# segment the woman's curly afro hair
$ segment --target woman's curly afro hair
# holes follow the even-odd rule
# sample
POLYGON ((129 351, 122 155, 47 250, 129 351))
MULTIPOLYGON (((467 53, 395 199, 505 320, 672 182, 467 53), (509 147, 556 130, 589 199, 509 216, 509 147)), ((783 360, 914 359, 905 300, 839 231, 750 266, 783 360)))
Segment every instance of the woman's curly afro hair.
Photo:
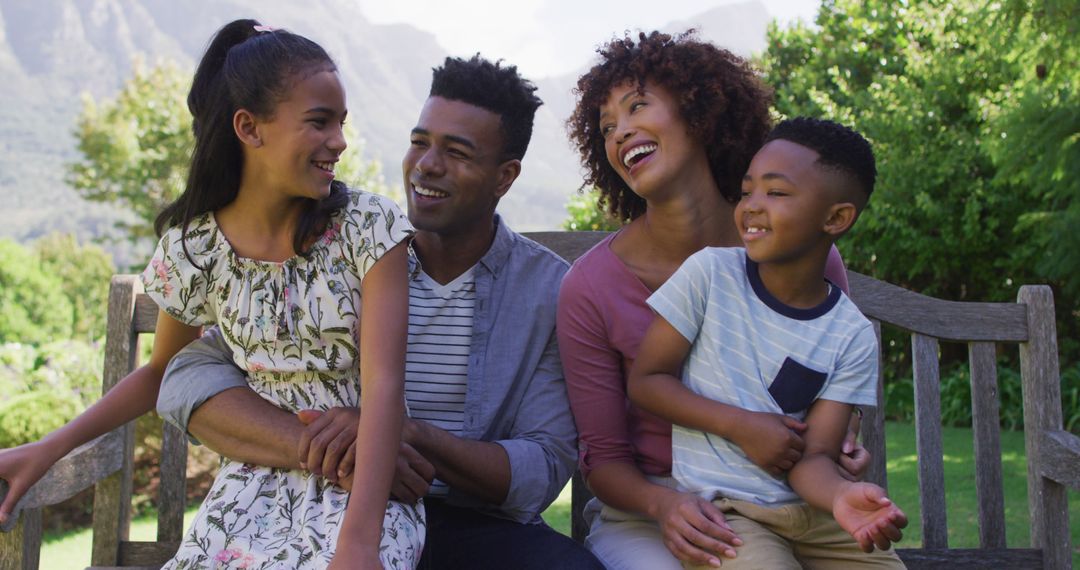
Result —
POLYGON ((579 151, 585 174, 583 187, 594 186, 601 192, 600 204, 621 221, 633 219, 645 212, 645 200, 634 194, 608 162, 605 151, 605 142, 599 126, 600 106, 606 102, 612 88, 632 81, 642 89, 648 80, 665 87, 678 101, 679 113, 687 124, 690 134, 705 146, 712 174, 726 200, 737 201, 742 180, 751 160, 769 132, 771 123, 769 109, 773 95, 746 62, 729 51, 696 39, 694 29, 675 36, 658 32, 640 33, 636 42, 629 34, 598 48, 601 61, 580 78, 574 91, 577 98, 576 108, 567 123, 570 137, 579 151))

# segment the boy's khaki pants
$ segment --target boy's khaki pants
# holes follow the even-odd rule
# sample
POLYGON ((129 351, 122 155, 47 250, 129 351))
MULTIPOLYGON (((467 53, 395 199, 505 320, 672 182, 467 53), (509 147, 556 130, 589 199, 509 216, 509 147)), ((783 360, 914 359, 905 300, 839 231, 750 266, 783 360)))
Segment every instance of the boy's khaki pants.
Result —
MULTIPOLYGON (((730 526, 743 541, 743 545, 736 548, 737 557, 733 559, 722 558, 723 570, 762 569, 783 569, 844 570, 852 568, 906 568, 893 550, 881 551, 876 549, 871 553, 863 552, 850 534, 843 530, 831 515, 802 503, 771 507, 766 507, 743 501, 719 499, 713 502, 724 514, 730 526)), ((687 569, 704 570, 709 566, 683 565, 687 569)))

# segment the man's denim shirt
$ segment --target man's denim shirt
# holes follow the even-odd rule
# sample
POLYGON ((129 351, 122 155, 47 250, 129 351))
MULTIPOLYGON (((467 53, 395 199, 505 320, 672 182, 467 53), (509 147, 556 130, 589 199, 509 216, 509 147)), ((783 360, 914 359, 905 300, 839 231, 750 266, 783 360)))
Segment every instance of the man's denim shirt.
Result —
MULTIPOLYGON (((556 306, 559 286, 569 264, 544 247, 512 231, 496 216, 496 234, 488 252, 477 263, 475 272, 476 294, 462 436, 466 439, 495 442, 505 448, 511 466, 511 482, 506 500, 500 505, 491 505, 451 488, 447 500, 453 504, 471 507, 519 522, 540 522, 540 513, 558 496, 576 466, 576 431, 568 403, 555 332, 556 306)), ((157 407, 162 417, 185 432, 192 411, 206 400, 224 390, 246 384, 242 372, 232 363, 231 352, 216 332, 210 332, 178 353, 170 362, 161 387, 157 407)), ((410 255, 410 271, 416 269, 418 261, 410 255)))

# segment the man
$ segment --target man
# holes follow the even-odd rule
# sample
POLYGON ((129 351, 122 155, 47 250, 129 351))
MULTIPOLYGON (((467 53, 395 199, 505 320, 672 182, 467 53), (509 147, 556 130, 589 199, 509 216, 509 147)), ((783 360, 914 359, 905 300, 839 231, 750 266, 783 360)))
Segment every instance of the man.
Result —
MULTIPOLYGON (((519 174, 539 101, 532 84, 518 75, 515 67, 488 62, 477 55, 468 60, 449 58, 434 71, 432 86, 403 160, 403 175, 410 220, 417 230, 410 255, 410 316, 406 371, 406 394, 412 416, 406 420, 393 490, 395 498, 409 502, 425 496, 429 530, 420 568, 603 568, 584 548, 543 524, 539 516, 564 487, 576 464, 576 433, 569 411, 554 333, 556 294, 568 264, 550 251, 508 229, 494 210, 519 174)), ((211 333, 178 354, 170 365, 159 397, 159 410, 168 420, 222 454, 247 463, 306 469, 348 486, 348 449, 355 439, 358 410, 338 409, 294 415, 274 407, 249 390, 220 340, 211 333)))

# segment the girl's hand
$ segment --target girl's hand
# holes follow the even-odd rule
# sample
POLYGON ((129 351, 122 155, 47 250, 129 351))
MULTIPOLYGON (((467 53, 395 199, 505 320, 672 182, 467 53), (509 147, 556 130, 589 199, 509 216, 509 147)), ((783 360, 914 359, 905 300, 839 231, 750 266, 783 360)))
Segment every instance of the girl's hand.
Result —
MULTIPOLYGON (((379 557, 378 547, 373 548, 367 548, 356 545, 347 545, 339 542, 338 547, 330 564, 326 569, 331 570, 385 570, 379 557)), ((343 536, 338 539, 346 537, 343 536)))
POLYGON ((17 503, 24 495, 48 470, 58 459, 47 443, 35 442, 9 449, 0 450, 0 479, 4 479, 8 485, 7 493, 0 505, 0 525, 6 526, 13 515, 17 503))
POLYGON ((753 463, 774 476, 780 476, 787 472, 801 459, 805 444, 800 434, 806 430, 806 424, 786 415, 763 412, 748 412, 738 422, 739 428, 731 434, 731 440, 738 445, 753 463))
POLYGON ((682 561, 697 565, 721 566, 720 556, 728 558, 735 558, 736 554, 734 547, 743 543, 735 534, 718 508, 710 502, 690 493, 672 492, 660 505, 657 521, 660 525, 664 544, 675 557, 682 561))
POLYGON ((863 551, 872 552, 875 546, 882 550, 888 549, 892 543, 899 541, 902 537, 901 529, 907 526, 907 516, 886 495, 882 488, 870 483, 853 483, 836 496, 833 503, 833 515, 840 526, 854 537, 863 551))

